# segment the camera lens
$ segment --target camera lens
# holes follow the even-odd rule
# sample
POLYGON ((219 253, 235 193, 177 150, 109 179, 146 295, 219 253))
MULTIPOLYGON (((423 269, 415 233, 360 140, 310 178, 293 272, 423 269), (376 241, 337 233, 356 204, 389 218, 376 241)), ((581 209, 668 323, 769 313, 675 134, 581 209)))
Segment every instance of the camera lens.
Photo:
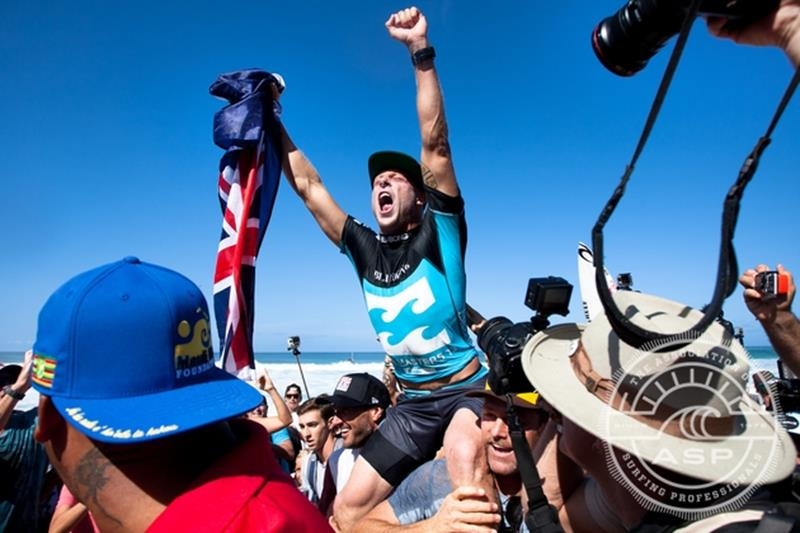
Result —
POLYGON ((487 320, 479 333, 477 338, 478 344, 482 351, 490 357, 496 351, 494 346, 499 339, 502 343, 503 337, 503 333, 514 324, 506 317, 499 316, 487 320))
POLYGON ((630 0, 617 12, 601 21, 595 28, 592 34, 592 47, 598 59, 610 71, 621 76, 631 76, 644 68, 647 63, 670 38, 679 32, 685 13, 683 2, 674 2, 670 0, 630 0))

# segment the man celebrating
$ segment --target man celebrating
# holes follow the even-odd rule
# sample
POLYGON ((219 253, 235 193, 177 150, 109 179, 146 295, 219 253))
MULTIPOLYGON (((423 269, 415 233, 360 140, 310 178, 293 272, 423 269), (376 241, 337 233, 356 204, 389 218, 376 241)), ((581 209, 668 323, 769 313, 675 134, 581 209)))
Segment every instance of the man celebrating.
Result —
POLYGON ((260 404, 262 395, 253 387, 215 366, 205 298, 195 284, 176 272, 130 257, 77 275, 52 294, 39 314, 37 337, 33 350, 32 386, 41 394, 35 438, 43 443, 50 460, 71 493, 88 508, 100 530, 112 532, 133 531, 328 531, 324 518, 303 497, 287 474, 281 471, 273 455, 265 428, 240 416, 260 404))
POLYGON ((360 454, 362 448, 371 436, 378 428, 379 424, 384 418, 391 401, 387 388, 379 379, 367 373, 355 373, 341 376, 331 397, 336 412, 331 422, 332 430, 342 438, 342 447, 331 454, 328 462, 326 475, 330 475, 338 492, 342 490, 350 476, 355 461, 360 454))
POLYGON ((440 85, 434 65, 435 51, 428 41, 426 19, 419 10, 412 7, 391 15, 385 24, 391 37, 408 47, 417 85, 417 111, 421 134, 421 165, 410 156, 396 152, 378 152, 369 157, 368 167, 372 188, 372 209, 381 233, 377 234, 346 214, 329 194, 312 164, 283 131, 284 174, 330 240, 352 261, 358 275, 372 324, 392 364, 404 397, 388 414, 379 431, 368 442, 355 464, 350 480, 336 500, 333 518, 341 529, 348 530, 395 487, 416 466, 428 460, 444 445, 450 477, 454 485, 481 485, 492 492, 477 421, 481 401, 463 396, 468 389, 483 383, 487 370, 481 365, 466 324, 464 257, 467 237, 463 203, 455 177, 440 85))

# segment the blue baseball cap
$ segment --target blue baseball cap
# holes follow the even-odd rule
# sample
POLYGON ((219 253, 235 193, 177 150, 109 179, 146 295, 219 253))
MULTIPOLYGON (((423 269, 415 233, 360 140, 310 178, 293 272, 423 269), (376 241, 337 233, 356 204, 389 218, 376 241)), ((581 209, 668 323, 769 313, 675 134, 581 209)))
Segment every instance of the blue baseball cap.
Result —
POLYGON ((256 407, 262 398, 256 389, 215 365, 207 304, 199 288, 186 277, 174 271, 129 257, 120 261, 89 270, 69 280, 52 294, 40 312, 33 360, 32 385, 40 393, 50 398, 56 409, 70 424, 93 440, 114 443, 143 442, 183 432, 245 413, 256 407))

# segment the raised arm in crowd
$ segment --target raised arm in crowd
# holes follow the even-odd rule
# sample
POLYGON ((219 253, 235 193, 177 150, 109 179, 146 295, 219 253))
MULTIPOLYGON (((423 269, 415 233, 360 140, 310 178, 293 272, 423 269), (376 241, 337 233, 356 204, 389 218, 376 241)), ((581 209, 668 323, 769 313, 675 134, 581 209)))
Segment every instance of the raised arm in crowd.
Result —
POLYGON ((756 277, 758 273, 771 271, 767 265, 761 264, 754 269, 750 269, 744 272, 740 278, 740 283, 745 289, 743 294, 746 305, 764 329, 774 350, 793 373, 800 376, 800 321, 790 308, 796 292, 796 286, 790 272, 781 265, 777 265, 777 272, 788 277, 788 290, 786 294, 771 296, 766 296, 757 290, 756 277))

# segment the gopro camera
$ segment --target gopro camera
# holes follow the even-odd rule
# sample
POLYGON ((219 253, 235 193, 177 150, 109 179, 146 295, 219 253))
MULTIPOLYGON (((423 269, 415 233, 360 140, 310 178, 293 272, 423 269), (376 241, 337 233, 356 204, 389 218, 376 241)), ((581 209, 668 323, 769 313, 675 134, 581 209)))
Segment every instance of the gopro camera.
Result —
POLYGON ((755 278, 755 289, 767 298, 771 298, 787 294, 789 289, 789 278, 788 274, 777 272, 779 271, 765 271, 757 274, 755 278))
POLYGON ((295 355, 300 355, 299 345, 300 347, 300 336, 290 336, 287 341, 287 351, 291 351, 295 355))
POLYGON ((528 392, 534 389, 528 380, 522 368, 521 357, 524 346, 532 336, 548 327, 549 323, 548 317, 555 313, 566 317, 569 311, 569 303, 573 286, 562 277, 549 276, 541 278, 530 278, 525 298, 525 306, 537 313, 530 321, 515 323, 502 315, 488 319, 478 334, 477 339, 479 346, 488 357, 489 373, 487 380, 491 390, 496 394, 528 392))
POLYGON ((617 286, 618 290, 631 291, 633 286, 633 279, 631 273, 620 273, 617 277, 617 286))
POLYGON ((529 281, 525 299, 525 305, 530 309, 535 311, 540 315, 545 317, 555 314, 566 316, 569 312, 569 303, 571 296, 573 286, 562 277, 549 276, 545 278, 530 278, 529 281))

